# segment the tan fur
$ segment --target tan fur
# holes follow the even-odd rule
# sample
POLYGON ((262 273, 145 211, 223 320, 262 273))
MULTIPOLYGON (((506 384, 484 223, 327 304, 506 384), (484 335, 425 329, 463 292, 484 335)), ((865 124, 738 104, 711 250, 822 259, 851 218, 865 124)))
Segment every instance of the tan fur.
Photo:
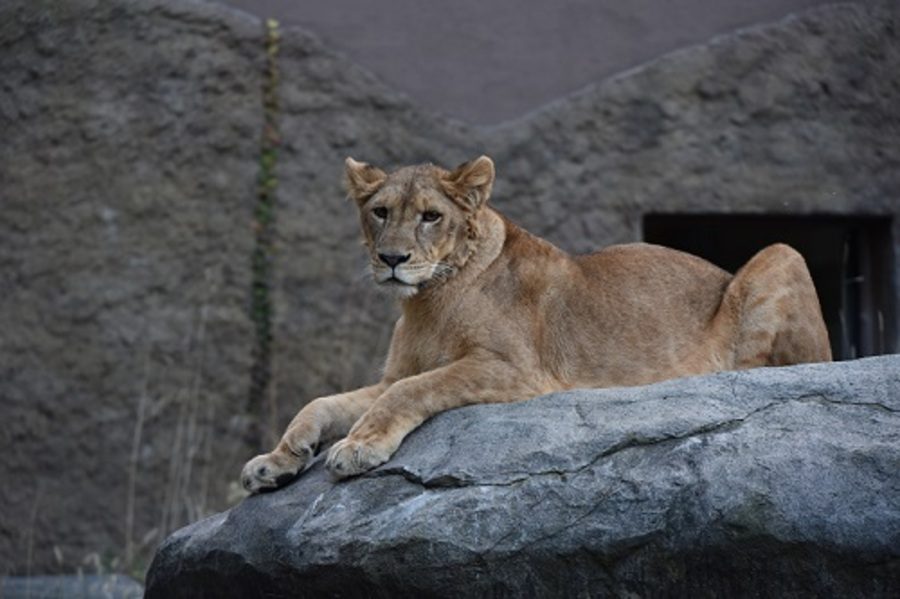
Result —
POLYGON ((403 315, 396 324, 383 379, 374 386, 312 401, 298 413, 275 450, 249 461, 241 479, 250 492, 279 486, 302 470, 319 444, 340 438, 329 451, 326 466, 338 478, 359 474, 388 460, 408 433, 436 413, 468 404, 515 401, 562 389, 646 384, 669 378, 724 370, 832 359, 818 298, 802 256, 782 243, 763 249, 734 276, 699 258, 667 248, 640 243, 610 247, 588 256, 572 256, 516 226, 486 205, 494 179, 493 162, 483 156, 450 172, 431 165, 403 168, 391 174, 348 158, 345 177, 350 196, 357 202, 375 280, 402 298, 403 315), (409 258, 392 268, 378 254, 409 258))

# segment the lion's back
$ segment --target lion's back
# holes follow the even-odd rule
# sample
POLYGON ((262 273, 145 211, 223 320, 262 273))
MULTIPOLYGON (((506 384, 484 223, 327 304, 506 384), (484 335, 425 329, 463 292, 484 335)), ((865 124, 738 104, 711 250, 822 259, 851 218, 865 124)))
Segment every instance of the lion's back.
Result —
POLYGON ((644 242, 610 246, 596 253, 575 257, 576 263, 581 267, 588 290, 578 290, 596 296, 592 291, 602 294, 608 302, 604 309, 613 311, 620 318, 634 317, 638 321, 658 323, 663 329, 700 331, 718 310, 724 291, 732 277, 730 273, 699 257, 670 248, 644 242))

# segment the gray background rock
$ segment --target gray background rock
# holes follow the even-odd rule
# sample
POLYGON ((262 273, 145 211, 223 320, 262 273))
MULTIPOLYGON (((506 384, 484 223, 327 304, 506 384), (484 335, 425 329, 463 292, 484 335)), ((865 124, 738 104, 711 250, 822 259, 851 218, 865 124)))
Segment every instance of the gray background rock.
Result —
POLYGON ((234 468, 246 454, 244 419, 252 330, 247 314, 255 175, 261 117, 259 97, 259 23, 211 7, 178 3, 29 1, 0 4, 0 188, 3 210, 0 227, 2 410, 3 484, 0 493, 0 561, 6 571, 93 568, 82 560, 91 553, 107 569, 113 556, 148 552, 167 530, 223 506, 234 468))
POLYGON ((161 548, 147 577, 147 597, 354 596, 664 596, 891 597, 900 587, 900 359, 892 356, 843 363, 725 373, 666 382, 642 388, 571 391, 515 404, 467 407, 439 415, 409 436, 393 459, 370 473, 341 483, 328 483, 321 458, 297 481, 282 490, 252 497, 233 509, 177 531, 161 548))
MULTIPOLYGON (((0 5, 0 197, 0 279, 4 293, 0 311, 0 356, 3 447, 0 530, 0 560, 10 572, 71 570, 91 561, 139 570, 142 558, 170 529, 223 507, 243 460, 268 444, 305 400, 375 379, 396 309, 372 292, 364 273, 354 210, 339 190, 341 163, 346 154, 387 167, 429 160, 449 166, 485 152, 499 165, 494 205, 528 228, 573 251, 642 238, 642 217, 649 212, 898 214, 900 182, 900 48, 896 13, 885 5, 828 7, 673 54, 594 86, 521 119, 493 127, 471 127, 421 110, 299 29, 285 29, 280 57, 282 114, 275 266, 273 387, 266 405, 247 405, 253 329, 248 316, 264 53, 262 22, 213 3, 168 1, 12 0, 0 5)), ((900 240, 900 219, 894 219, 893 244, 900 240)), ((897 340, 895 320, 886 333, 897 340)))

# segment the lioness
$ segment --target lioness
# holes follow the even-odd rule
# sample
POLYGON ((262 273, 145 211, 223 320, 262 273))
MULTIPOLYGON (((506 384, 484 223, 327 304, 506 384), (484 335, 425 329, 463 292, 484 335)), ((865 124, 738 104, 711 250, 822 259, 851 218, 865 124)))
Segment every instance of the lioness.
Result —
POLYGON ((249 460, 242 472, 242 485, 252 493, 281 486, 302 470, 321 443, 344 437, 331 447, 325 465, 338 479, 362 473, 388 460, 407 434, 438 412, 469 404, 516 401, 563 389, 647 384, 668 378, 722 370, 831 360, 830 347, 816 292, 802 256, 786 245, 776 244, 761 250, 734 276, 697 257, 671 249, 640 243, 612 246, 590 255, 572 256, 511 223, 487 205, 495 175, 493 161, 484 155, 451 171, 430 165, 404 167, 390 174, 350 158, 345 163, 347 192, 357 205, 375 282, 402 299, 402 316, 396 323, 382 380, 375 385, 311 401, 296 415, 274 451, 249 460))

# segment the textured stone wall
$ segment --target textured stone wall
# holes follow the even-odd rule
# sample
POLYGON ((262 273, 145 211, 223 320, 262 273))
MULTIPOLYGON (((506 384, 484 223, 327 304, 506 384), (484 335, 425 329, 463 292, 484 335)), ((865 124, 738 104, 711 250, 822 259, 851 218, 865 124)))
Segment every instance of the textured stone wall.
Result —
POLYGON ((2 473, 5 482, 0 488, 0 570, 94 569, 82 560, 95 552, 106 569, 117 555, 146 553, 166 530, 223 505, 233 470, 248 450, 242 440, 252 329, 247 313, 257 141, 261 125, 259 89, 260 29, 256 22, 198 5, 152 2, 3 2, 0 8, 0 181, 3 215, 0 219, 0 369, 2 473))
POLYGON ((354 209, 339 189, 342 159, 348 155, 387 167, 426 160, 451 165, 485 152, 499 165, 494 205, 522 224, 567 249, 579 251, 638 238, 645 211, 895 214, 900 210, 900 45, 897 15, 882 7, 834 6, 674 54, 595 86, 529 116, 491 129, 470 128, 421 111, 299 30, 285 30, 280 55, 282 108, 275 247, 273 387, 265 406, 246 403, 254 329, 248 315, 265 28, 253 17, 201 2, 11 0, 0 5, 0 285, 0 348, 2 428, 0 559, 10 571, 73 569, 94 551, 105 560, 132 554, 131 566, 173 527, 223 506, 240 466, 310 398, 376 379, 396 309, 367 284, 354 209))
POLYGON ((523 121, 509 124, 488 135, 501 167, 497 194, 510 200, 508 211, 531 227, 550 220, 547 235, 572 249, 589 249, 593 242, 636 238, 639 216, 645 211, 896 214, 900 205, 900 147, 892 141, 900 131, 900 82, 894 74, 900 64, 897 13, 847 5, 822 8, 778 23, 719 38, 708 45, 680 51, 586 90, 523 121))

